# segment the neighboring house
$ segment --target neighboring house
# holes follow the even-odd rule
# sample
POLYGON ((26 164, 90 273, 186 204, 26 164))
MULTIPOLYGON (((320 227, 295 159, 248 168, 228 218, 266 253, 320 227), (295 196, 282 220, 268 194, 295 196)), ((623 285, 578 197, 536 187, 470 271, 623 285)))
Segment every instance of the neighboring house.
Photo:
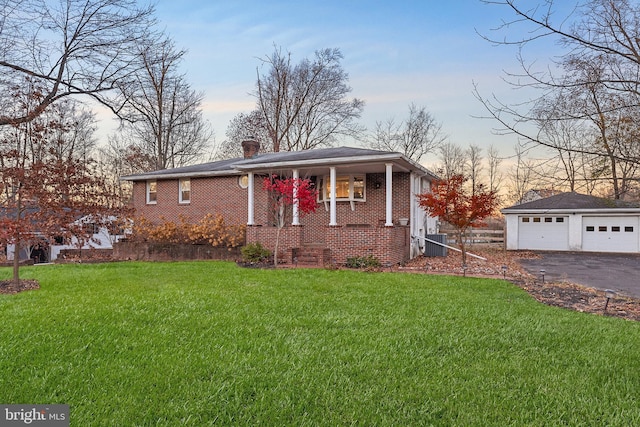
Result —
MULTIPOLYGON (((53 242, 49 241, 43 236, 36 234, 30 238, 30 247, 21 247, 20 254, 20 259, 23 260, 33 259, 35 263, 43 263, 52 262, 58 259, 62 250, 73 249, 79 249, 86 250, 93 249, 98 250, 113 249, 112 244, 125 237, 123 229, 119 234, 111 234, 107 227, 101 226, 92 221, 90 217, 86 216, 77 220, 76 223, 83 224, 87 232, 91 237, 81 244, 77 237, 72 236, 68 242, 64 242, 62 238, 56 238, 53 242)), ((9 244, 6 249, 7 260, 14 260, 15 245, 9 244)))
POLYGON ((543 250, 609 252, 640 252, 640 205, 624 201, 608 199, 568 192, 503 209, 502 212, 505 216, 506 246, 507 250, 543 250))
POLYGON ((430 171, 399 153, 346 147, 259 154, 259 144, 254 141, 244 141, 244 157, 185 167, 126 176, 120 179, 133 181, 133 204, 137 214, 153 222, 161 219, 178 221, 180 217, 196 222, 208 213, 222 215, 227 225, 247 224, 246 244, 258 242, 271 249, 274 248, 276 232, 267 192, 262 187, 263 178, 275 174, 284 177, 309 178, 319 191, 318 201, 320 205, 316 212, 300 217, 294 208, 280 238, 280 247, 287 262, 294 262, 308 255, 316 256, 319 263, 344 263, 348 257, 373 255, 384 263, 401 263, 421 253, 419 247, 425 232, 435 233, 436 219, 428 217, 418 205, 415 195, 430 190, 430 182, 436 178, 430 171))

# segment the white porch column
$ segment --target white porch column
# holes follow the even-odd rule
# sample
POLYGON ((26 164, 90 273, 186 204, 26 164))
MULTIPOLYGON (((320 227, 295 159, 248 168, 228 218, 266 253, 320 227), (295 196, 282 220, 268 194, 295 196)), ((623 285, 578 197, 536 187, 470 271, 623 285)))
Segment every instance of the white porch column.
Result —
POLYGON ((392 184, 392 163, 386 163, 386 197, 386 219, 385 226, 393 226, 392 211, 392 193, 393 189, 392 184))
POLYGON ((247 209, 248 214, 247 225, 254 225, 254 176, 253 172, 248 172, 248 184, 247 188, 248 194, 248 211, 247 209))
POLYGON ((330 222, 329 226, 337 226, 336 201, 336 167, 330 167, 330 222))
POLYGON ((293 174, 294 183, 293 192, 292 225, 299 225, 299 208, 298 189, 298 185, 299 173, 298 169, 293 169, 293 174))

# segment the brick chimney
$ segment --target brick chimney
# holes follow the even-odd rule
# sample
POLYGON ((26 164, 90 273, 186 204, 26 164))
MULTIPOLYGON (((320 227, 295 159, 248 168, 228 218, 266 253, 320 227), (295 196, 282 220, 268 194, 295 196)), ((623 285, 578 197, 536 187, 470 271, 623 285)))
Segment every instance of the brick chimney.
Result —
POLYGON ((243 149, 245 159, 251 158, 259 152, 260 147, 260 143, 257 141, 252 137, 248 137, 248 139, 243 141, 241 144, 243 149))

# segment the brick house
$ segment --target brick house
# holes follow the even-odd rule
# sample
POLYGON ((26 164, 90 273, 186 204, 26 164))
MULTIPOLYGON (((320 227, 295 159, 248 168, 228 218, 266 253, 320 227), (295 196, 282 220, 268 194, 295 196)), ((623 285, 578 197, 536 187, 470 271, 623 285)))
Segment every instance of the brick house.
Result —
POLYGON ((256 141, 243 141, 244 157, 184 167, 125 176, 121 179, 133 182, 133 204, 137 214, 155 222, 162 217, 168 220, 177 220, 180 215, 195 223, 208 213, 222 214, 227 224, 247 224, 246 244, 258 242, 270 249, 274 247, 276 231, 271 213, 268 194, 262 187, 262 178, 272 175, 310 179, 318 190, 319 207, 315 212, 302 217, 292 208, 289 222, 280 235, 281 260, 292 262, 313 259, 319 263, 344 263, 348 257, 373 255, 384 263, 400 263, 420 254, 421 237, 426 233, 435 233, 436 219, 427 216, 418 205, 415 195, 429 190, 435 175, 423 167, 400 153, 345 147, 319 149, 302 151, 258 154, 259 146, 256 141))

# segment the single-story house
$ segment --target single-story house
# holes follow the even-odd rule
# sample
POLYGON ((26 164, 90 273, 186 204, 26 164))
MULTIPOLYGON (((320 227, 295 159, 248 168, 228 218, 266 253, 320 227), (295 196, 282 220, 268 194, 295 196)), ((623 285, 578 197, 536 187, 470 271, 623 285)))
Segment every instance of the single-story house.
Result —
POLYGON ((274 174, 283 177, 306 178, 312 181, 318 191, 319 209, 303 217, 294 208, 279 240, 280 259, 292 263, 307 257, 316 258, 319 264, 344 263, 348 257, 373 255, 382 263, 401 263, 419 254, 424 233, 435 233, 436 219, 427 216, 417 203, 416 195, 430 190, 431 181, 438 178, 425 168, 400 153, 348 147, 327 148, 292 152, 259 153, 259 145, 255 140, 243 141, 244 157, 126 176, 120 179, 133 182, 133 205, 137 215, 153 222, 162 219, 177 222, 180 217, 196 222, 209 213, 222 215, 227 225, 246 225, 246 244, 259 243, 272 250, 275 246, 276 229, 270 210, 268 193, 262 186, 263 179, 274 174))
POLYGON ((541 199, 509 207, 501 210, 505 217, 506 246, 507 250, 542 250, 565 251, 617 252, 627 252, 634 253, 640 251, 640 204, 585 195, 572 192, 568 192, 541 199))

